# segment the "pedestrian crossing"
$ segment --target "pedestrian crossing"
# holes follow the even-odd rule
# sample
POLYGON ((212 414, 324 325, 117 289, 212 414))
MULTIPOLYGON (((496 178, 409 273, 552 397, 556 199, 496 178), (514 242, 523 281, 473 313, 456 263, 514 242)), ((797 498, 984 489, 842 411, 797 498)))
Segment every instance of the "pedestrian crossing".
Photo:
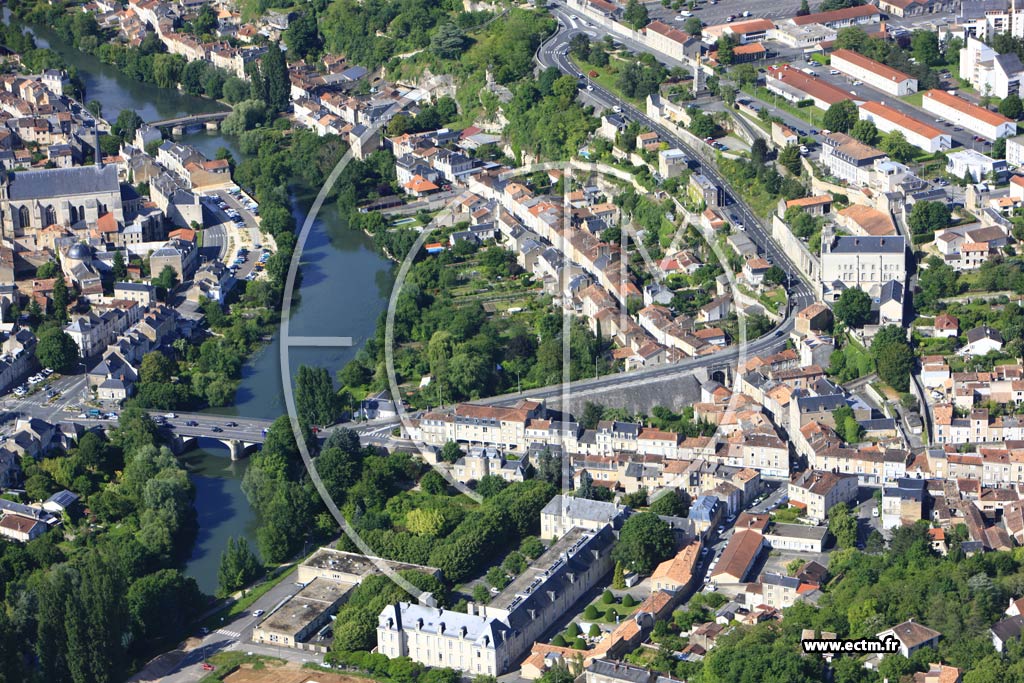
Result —
POLYGON ((224 635, 236 640, 241 638, 241 633, 225 629, 219 629, 214 632, 217 634, 224 635))

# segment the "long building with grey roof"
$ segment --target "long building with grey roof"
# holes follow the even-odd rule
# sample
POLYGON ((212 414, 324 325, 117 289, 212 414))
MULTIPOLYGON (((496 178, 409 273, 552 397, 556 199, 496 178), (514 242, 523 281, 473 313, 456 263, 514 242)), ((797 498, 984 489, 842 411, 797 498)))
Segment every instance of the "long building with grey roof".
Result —
POLYGON ((497 676, 508 672, 513 662, 611 570, 611 549, 616 539, 611 527, 606 524, 596 530, 574 529, 561 538, 487 605, 470 604, 466 613, 403 602, 385 607, 378 617, 378 652, 392 658, 406 656, 425 665, 448 667, 473 675, 497 676))

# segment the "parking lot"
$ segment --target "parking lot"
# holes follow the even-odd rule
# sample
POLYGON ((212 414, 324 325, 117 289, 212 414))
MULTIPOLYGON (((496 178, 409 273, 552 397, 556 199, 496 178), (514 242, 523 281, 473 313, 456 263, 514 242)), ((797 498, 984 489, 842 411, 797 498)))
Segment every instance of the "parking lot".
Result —
POLYGON ((237 279, 246 280, 256 279, 263 270, 272 252, 269 248, 264 247, 257 218, 259 214, 258 206, 237 188, 218 190, 206 197, 207 207, 226 227, 226 245, 220 256, 229 267, 237 279))

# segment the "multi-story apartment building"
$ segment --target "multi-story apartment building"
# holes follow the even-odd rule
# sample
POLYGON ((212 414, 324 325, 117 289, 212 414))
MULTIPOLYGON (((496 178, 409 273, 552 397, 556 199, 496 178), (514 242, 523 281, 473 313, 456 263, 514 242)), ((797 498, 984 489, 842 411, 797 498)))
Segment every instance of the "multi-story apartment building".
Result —
POLYGON ((618 504, 579 498, 569 496, 557 495, 541 510, 541 538, 552 539, 560 538, 575 528, 595 530, 605 527, 618 528, 627 515, 628 508, 618 504))
POLYGON ((823 136, 820 163, 836 178, 856 186, 866 186, 870 183, 875 161, 882 160, 887 158, 884 152, 864 144, 845 134, 836 132, 823 136))
POLYGON ((1021 79, 1024 74, 1024 65, 1015 53, 1000 54, 980 40, 969 36, 960 52, 959 77, 969 82, 979 93, 1004 99, 1011 94, 1020 96, 1021 79))
POLYGON ((798 502, 806 506, 806 516, 811 519, 821 521, 826 519, 828 511, 835 505, 841 503, 849 503, 856 500, 858 485, 857 476, 827 471, 809 469, 792 475, 788 484, 788 494, 791 504, 798 502))

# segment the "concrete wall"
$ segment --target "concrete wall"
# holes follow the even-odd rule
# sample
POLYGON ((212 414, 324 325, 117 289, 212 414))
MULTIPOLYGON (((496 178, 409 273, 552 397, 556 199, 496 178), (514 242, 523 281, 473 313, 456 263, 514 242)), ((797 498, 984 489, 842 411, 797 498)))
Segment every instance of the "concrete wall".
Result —
MULTIPOLYGON (((771 235, 787 254, 808 281, 817 283, 821 271, 819 258, 811 253, 805 244, 793 234, 789 228, 777 214, 773 214, 771 235)), ((820 298, 820 291, 816 288, 815 294, 816 298, 820 298)))

